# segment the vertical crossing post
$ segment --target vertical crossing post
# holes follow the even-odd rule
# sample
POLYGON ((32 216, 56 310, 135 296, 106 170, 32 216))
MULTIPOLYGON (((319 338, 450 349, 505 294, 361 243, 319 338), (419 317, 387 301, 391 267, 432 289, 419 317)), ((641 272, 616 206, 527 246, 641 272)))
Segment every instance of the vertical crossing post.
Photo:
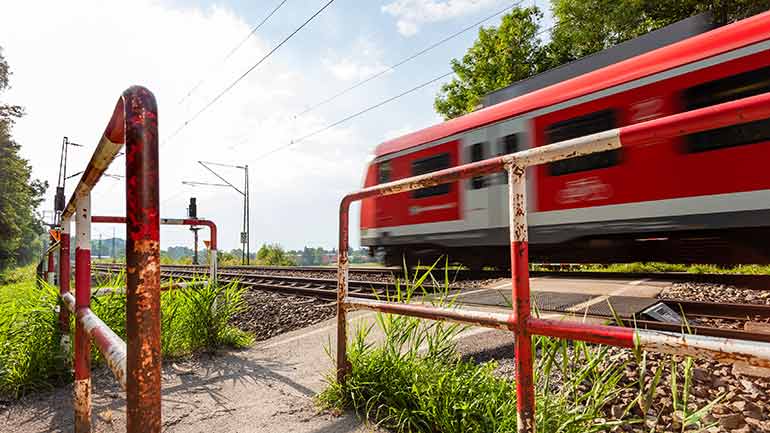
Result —
POLYGON ((527 223, 525 166, 520 165, 514 160, 506 165, 509 182, 509 199, 512 285, 512 313, 515 323, 515 371, 517 402, 517 432, 522 433, 535 433, 534 413, 535 409, 535 401, 533 375, 532 342, 528 327, 528 321, 530 317, 530 295, 528 261, 528 233, 527 223))
MULTIPOLYGON (((49 285, 53 286, 55 283, 55 269, 54 252, 52 249, 47 256, 47 261, 46 280, 49 285)), ((52 245, 55 241, 53 235, 50 235, 49 238, 52 245)))
MULTIPOLYGON (((61 226, 59 256, 59 276, 60 295, 66 295, 70 290, 70 218, 63 218, 61 222, 61 226)), ((62 304, 60 308, 59 317, 59 325, 61 337, 61 347, 62 353, 68 353, 70 344, 69 327, 69 310, 66 305, 62 304)))
POLYGON ((346 197, 341 203, 339 221, 339 234, 338 255, 337 259, 338 265, 337 317, 337 380, 340 384, 344 383, 346 376, 350 373, 351 366, 347 358, 347 352, 346 313, 345 300, 348 290, 348 274, 349 270, 348 255, 349 231, 349 201, 346 197))
POLYGON ((161 433, 161 368, 160 313, 159 184, 159 166, 157 116, 157 107, 153 94, 144 88, 134 87, 124 92, 126 160, 126 217, 127 313, 126 317, 127 351, 127 433, 161 433))
MULTIPOLYGON (((90 192, 78 200, 75 215, 76 237, 75 289, 76 307, 76 318, 81 311, 87 312, 90 306, 91 276, 90 268, 91 210, 90 192)), ((75 375, 75 400, 74 404, 75 426, 75 433, 87 433, 91 431, 91 385, 90 362, 90 341, 87 331, 80 320, 76 320, 74 365, 75 375)))

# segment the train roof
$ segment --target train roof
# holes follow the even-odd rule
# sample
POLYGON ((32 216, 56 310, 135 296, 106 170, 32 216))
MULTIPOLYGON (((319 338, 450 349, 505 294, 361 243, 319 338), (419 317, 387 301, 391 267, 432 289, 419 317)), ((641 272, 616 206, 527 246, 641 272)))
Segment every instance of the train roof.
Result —
POLYGON ((517 81, 506 87, 493 91, 482 98, 482 106, 485 107, 497 104, 531 92, 593 71, 686 39, 713 29, 713 18, 710 13, 701 13, 632 39, 620 43, 600 51, 568 63, 564 64, 530 77, 517 81))
POLYGON ((689 38, 601 68, 530 92, 514 98, 412 133, 381 143, 375 150, 375 156, 378 157, 430 142, 517 115, 565 101, 628 82, 762 41, 770 38, 770 11, 689 38))

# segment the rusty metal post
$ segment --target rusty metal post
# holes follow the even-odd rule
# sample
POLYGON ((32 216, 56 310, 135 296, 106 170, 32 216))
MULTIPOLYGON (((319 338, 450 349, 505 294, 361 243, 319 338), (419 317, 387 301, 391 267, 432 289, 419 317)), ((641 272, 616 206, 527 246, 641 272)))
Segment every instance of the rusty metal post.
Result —
POLYGON ((339 238, 337 262, 338 266, 337 309, 337 349, 336 353, 337 373, 337 380, 340 384, 344 383, 346 377, 350 372, 352 367, 347 358, 347 337, 346 306, 345 302, 348 290, 348 276, 349 270, 348 255, 349 233, 349 213, 350 201, 346 198, 342 202, 340 206, 339 219, 339 238))
MULTIPOLYGON (((61 222, 61 226, 59 256, 59 278, 60 294, 62 297, 70 291, 70 218, 63 218, 61 222)), ((69 310, 65 305, 61 305, 59 313, 59 324, 61 348, 63 354, 68 354, 70 345, 69 324, 69 310)))
MULTIPOLYGON (((76 306, 76 313, 89 310, 90 305, 91 275, 90 269, 91 207, 90 193, 85 195, 78 200, 75 214, 76 236, 75 292, 76 306)), ((82 323, 76 320, 74 364, 75 376, 74 390, 75 394, 74 409, 75 433, 86 433, 91 431, 91 385, 90 362, 90 342, 88 334, 82 323)))
MULTIPOLYGON (((52 286, 55 285, 55 270, 54 251, 50 249, 47 256, 47 261, 46 280, 48 284, 52 286)), ((52 235, 49 238, 52 245, 54 244, 55 240, 52 235)))
POLYGON ((521 165, 514 159, 512 163, 506 164, 509 182, 509 199, 512 285, 512 310, 515 338, 515 370, 517 401, 517 432, 522 433, 535 433, 535 395, 534 391, 532 342, 528 326, 530 315, 530 295, 528 261, 528 233, 527 223, 525 166, 521 165))
POLYGON ((132 87, 123 93, 123 107, 125 114, 126 172, 126 218, 127 310, 126 324, 127 342, 127 432, 132 433, 159 433, 161 429, 161 374, 160 307, 159 190, 159 167, 157 113, 155 98, 149 90, 139 87, 132 87))

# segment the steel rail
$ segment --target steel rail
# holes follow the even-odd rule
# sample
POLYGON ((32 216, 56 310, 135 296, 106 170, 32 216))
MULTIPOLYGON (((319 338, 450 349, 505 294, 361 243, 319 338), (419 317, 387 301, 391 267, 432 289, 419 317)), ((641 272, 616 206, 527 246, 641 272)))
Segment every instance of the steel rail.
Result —
MULTIPOLYGON (((758 290, 770 290, 770 274, 695 273, 681 272, 614 272, 592 271, 531 271, 529 276, 538 278, 599 279, 603 280, 622 279, 648 279, 654 281, 663 281, 720 284, 758 290)), ((232 265, 220 267, 223 271, 266 272, 303 272, 336 273, 338 269, 321 266, 251 266, 232 265)), ((454 281, 481 279, 505 278, 510 276, 510 271, 490 270, 484 270, 450 269, 450 274, 454 281)), ((391 276, 398 277, 404 274, 403 269, 390 267, 377 268, 365 267, 350 267, 350 274, 357 274, 391 276)), ((161 265, 165 269, 195 269, 206 270, 205 265, 161 265)), ((443 274, 444 269, 433 269, 433 274, 443 274)))
MULTIPOLYGON (((770 334, 698 325, 697 320, 701 318, 717 318, 738 321, 746 321, 756 317, 770 317, 770 305, 701 302, 673 299, 659 299, 675 311, 684 313, 691 332, 698 335, 728 338, 736 338, 754 341, 770 342, 770 334)), ((307 277, 264 275, 251 275, 247 273, 229 272, 220 270, 219 281, 223 283, 235 283, 261 290, 307 297, 324 300, 332 300, 337 297, 333 287, 337 280, 307 277)), ((351 281, 349 291, 359 298, 370 300, 387 299, 389 291, 394 286, 390 283, 375 281, 351 281)), ((636 327, 664 331, 682 331, 684 326, 642 319, 633 316, 623 315, 618 317, 624 322, 621 326, 632 328, 636 327)), ((599 314, 570 312, 540 307, 539 312, 558 313, 574 317, 593 317, 612 321, 615 317, 599 314)), ((193 278, 199 274, 193 269, 178 269, 168 270, 162 268, 162 276, 168 278, 193 278)), ((457 306, 487 306, 469 301, 458 301, 457 306)), ((95 270, 108 272, 112 270, 111 266, 95 265, 95 270)), ((177 283, 172 287, 162 285, 162 290, 186 287, 177 283)), ((438 289, 429 285, 426 290, 429 294, 438 289)), ((453 288, 453 294, 457 291, 461 292, 465 289, 453 288)))

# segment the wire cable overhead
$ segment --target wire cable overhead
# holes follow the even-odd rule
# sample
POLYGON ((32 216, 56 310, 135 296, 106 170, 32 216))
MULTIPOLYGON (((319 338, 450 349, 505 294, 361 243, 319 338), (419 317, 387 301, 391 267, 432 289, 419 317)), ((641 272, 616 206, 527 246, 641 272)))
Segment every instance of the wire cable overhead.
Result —
POLYGON ((187 120, 164 141, 168 141, 173 138, 199 116, 219 100, 223 96, 255 69, 270 57, 282 46, 333 3, 335 0, 330 0, 319 9, 279 43, 236 79, 215 96, 212 100, 207 103, 203 107, 187 120))
POLYGON ((295 116, 298 117, 308 113, 340 97, 357 88, 390 72, 416 58, 473 29, 494 18, 499 16, 521 4, 521 0, 480 20, 422 49, 403 59, 364 79, 359 81, 337 93, 309 107, 295 116))
POLYGON ((249 32, 246 37, 241 40, 238 44, 227 53, 216 67, 209 71, 209 73, 198 81, 182 98, 178 103, 179 104, 183 103, 185 99, 191 96, 211 75, 216 69, 220 67, 252 37, 262 26, 264 24, 289 0, 283 0, 249 32))

